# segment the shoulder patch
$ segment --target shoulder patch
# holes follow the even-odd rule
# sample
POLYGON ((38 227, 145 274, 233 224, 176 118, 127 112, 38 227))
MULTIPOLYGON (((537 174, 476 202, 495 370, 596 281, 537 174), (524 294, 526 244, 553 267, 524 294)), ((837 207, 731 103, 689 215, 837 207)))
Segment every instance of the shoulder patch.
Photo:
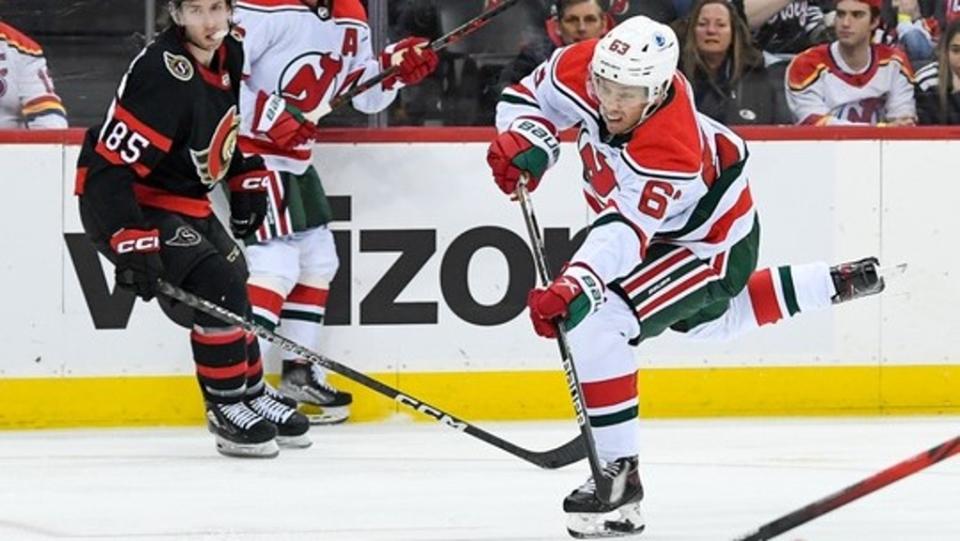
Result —
POLYGON ((15 28, 7 24, 0 21, 0 41, 5 41, 12 47, 23 54, 39 57, 43 55, 43 51, 40 45, 35 41, 15 28))
POLYGON ((174 54, 164 50, 163 54, 164 64, 166 68, 174 78, 185 82, 190 80, 194 74, 194 69, 192 63, 184 56, 174 54))
POLYGON ((821 45, 806 50, 795 56, 788 66, 787 71, 787 82, 790 89, 796 91, 801 91, 817 81, 822 73, 829 70, 832 64, 829 52, 829 45, 821 45))
POLYGON ((878 57, 878 61, 881 66, 893 62, 898 63, 902 72, 912 81, 915 75, 913 68, 906 54, 900 48, 879 44, 874 49, 878 57))

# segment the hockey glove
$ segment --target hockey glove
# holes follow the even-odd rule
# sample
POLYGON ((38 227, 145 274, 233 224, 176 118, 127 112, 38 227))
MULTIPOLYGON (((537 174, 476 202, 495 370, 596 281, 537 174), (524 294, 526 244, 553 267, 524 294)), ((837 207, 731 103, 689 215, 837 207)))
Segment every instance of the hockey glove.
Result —
POLYGON ((410 37, 385 47, 380 56, 381 69, 385 70, 396 65, 397 69, 393 76, 387 78, 381 83, 384 89, 391 90, 419 83, 436 69, 438 62, 438 56, 429 46, 429 40, 419 37, 410 37))
POLYGON ((283 98, 275 94, 267 94, 261 91, 258 95, 254 114, 255 122, 252 132, 264 135, 277 146, 287 149, 303 145, 317 137, 318 129, 316 125, 305 118, 302 112, 283 98))
POLYGON ((270 179, 270 172, 265 170, 255 170, 232 177, 227 184, 230 190, 230 227, 235 238, 242 239, 252 235, 262 224, 266 214, 267 204, 267 190, 270 179))
POLYGON ((586 266, 578 263, 573 263, 545 289, 532 289, 528 295, 527 302, 535 332, 542 337, 551 338, 557 336, 557 325, 563 324, 566 331, 571 330, 585 318, 598 310, 604 300, 604 286, 598 277, 586 266))
POLYGON ((519 180, 523 173, 528 173, 527 189, 531 191, 535 190, 544 172, 555 163, 559 156, 559 142, 552 127, 539 120, 521 117, 514 121, 509 128, 495 138, 488 148, 487 160, 497 185, 506 194, 511 195, 516 191, 519 180))
POLYGON ((115 254, 116 284, 120 287, 131 291, 146 301, 151 300, 156 294, 159 280, 163 272, 163 265, 159 254, 160 250, 159 233, 157 229, 143 229, 123 228, 114 233, 110 239, 110 245, 115 254))

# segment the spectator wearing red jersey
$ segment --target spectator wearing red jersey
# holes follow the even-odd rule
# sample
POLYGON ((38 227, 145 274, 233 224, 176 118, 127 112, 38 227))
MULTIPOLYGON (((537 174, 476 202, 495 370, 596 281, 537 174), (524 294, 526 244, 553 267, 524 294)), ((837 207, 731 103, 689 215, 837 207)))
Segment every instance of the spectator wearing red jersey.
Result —
POLYGON ((807 49, 792 60, 787 71, 787 102, 797 123, 815 125, 842 124, 878 125, 913 125, 916 121, 916 109, 913 84, 914 77, 910 62, 901 50, 885 45, 871 43, 871 34, 879 26, 881 0, 840 0, 836 6, 835 30, 837 35, 836 41, 807 49))
POLYGON ((49 75, 42 48, 37 42, 10 25, 0 21, 0 129, 50 129, 67 127, 66 111, 49 75))

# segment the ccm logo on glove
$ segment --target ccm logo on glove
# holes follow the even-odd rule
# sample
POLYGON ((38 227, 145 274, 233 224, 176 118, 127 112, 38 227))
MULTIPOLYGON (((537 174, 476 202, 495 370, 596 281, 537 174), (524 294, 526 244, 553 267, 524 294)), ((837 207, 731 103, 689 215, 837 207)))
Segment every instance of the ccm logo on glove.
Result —
POLYGON ((115 253, 119 254, 134 253, 145 253, 158 252, 160 248, 159 234, 157 229, 147 230, 125 229, 121 229, 111 237, 110 244, 115 253))
POLYGON ((234 192, 243 191, 265 191, 269 186, 270 178, 270 174, 262 171, 259 171, 246 175, 236 177, 230 180, 229 185, 230 190, 234 192))

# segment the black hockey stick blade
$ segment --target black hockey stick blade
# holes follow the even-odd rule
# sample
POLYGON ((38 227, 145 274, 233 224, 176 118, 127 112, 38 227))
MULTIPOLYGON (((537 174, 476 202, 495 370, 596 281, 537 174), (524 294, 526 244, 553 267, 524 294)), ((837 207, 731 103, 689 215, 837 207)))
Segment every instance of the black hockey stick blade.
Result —
MULTIPOLYGON (((502 0, 485 11, 430 43, 429 47, 434 51, 438 51, 448 46, 456 43, 483 27, 491 20, 498 15, 517 4, 521 0, 502 0)), ((397 67, 392 67, 353 87, 348 91, 337 96, 328 102, 323 103, 312 111, 304 111, 303 113, 306 118, 315 124, 322 118, 334 110, 349 102, 358 95, 381 83, 396 73, 397 67)))
POLYGON ((960 435, 950 440, 881 471, 867 478, 763 525, 749 534, 739 537, 735 541, 765 541, 778 536, 790 530, 882 488, 950 457, 960 452, 960 435))
POLYGON ((282 349, 307 359, 381 394, 409 408, 432 418, 439 423, 458 431, 464 432, 480 440, 544 469, 557 469, 580 460, 586 456, 586 449, 579 436, 557 448, 541 452, 525 449, 481 429, 438 408, 400 391, 366 375, 326 357, 244 318, 221 306, 161 280, 158 285, 158 290, 161 294, 208 314, 226 323, 238 326, 278 346, 282 349))

